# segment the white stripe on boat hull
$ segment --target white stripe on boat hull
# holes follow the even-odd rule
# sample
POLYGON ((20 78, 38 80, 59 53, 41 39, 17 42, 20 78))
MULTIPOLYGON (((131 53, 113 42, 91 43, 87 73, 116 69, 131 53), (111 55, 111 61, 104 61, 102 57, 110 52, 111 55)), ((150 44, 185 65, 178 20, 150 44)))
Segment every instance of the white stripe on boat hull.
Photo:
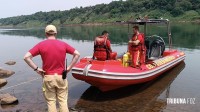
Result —
MULTIPOLYGON (((158 67, 152 70, 139 73, 124 73, 110 72, 106 72, 94 70, 88 70, 87 72, 87 76, 95 77, 99 78, 112 79, 129 80, 133 80, 146 78, 156 75, 164 71, 177 64, 185 59, 185 56, 182 56, 168 63, 158 67)), ((83 73, 83 69, 77 68, 73 68, 72 73, 82 75, 86 76, 83 73)))

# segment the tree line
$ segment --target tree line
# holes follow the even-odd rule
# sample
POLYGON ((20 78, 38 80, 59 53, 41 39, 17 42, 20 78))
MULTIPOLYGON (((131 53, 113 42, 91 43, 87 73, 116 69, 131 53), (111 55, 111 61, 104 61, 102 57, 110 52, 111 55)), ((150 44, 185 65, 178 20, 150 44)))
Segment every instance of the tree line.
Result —
POLYGON ((9 25, 14 26, 18 25, 19 26, 25 26, 23 25, 30 26, 41 26, 47 24, 53 24, 60 25, 71 24, 92 23, 96 23, 100 22, 101 23, 114 22, 117 20, 127 20, 146 15, 150 18, 168 18, 174 20, 200 20, 200 0, 128 0, 124 1, 120 0, 121 1, 112 1, 111 3, 107 4, 99 4, 94 6, 84 7, 78 7, 68 10, 63 11, 59 11, 41 12, 41 11, 31 15, 24 15, 13 17, 4 18, 0 19, 0 25, 3 26, 9 25))

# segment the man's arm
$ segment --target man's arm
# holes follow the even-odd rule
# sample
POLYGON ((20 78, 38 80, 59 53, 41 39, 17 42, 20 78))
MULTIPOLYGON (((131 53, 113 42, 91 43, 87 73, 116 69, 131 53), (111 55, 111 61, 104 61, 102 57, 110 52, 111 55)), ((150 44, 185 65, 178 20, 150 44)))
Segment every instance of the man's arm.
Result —
POLYGON ((107 39, 106 44, 107 47, 110 52, 112 52, 110 40, 107 39))
POLYGON ((131 40, 128 42, 134 45, 138 45, 140 42, 140 40, 137 40, 133 41, 131 40))
POLYGON ((76 49, 73 54, 73 56, 72 60, 70 64, 67 68, 67 72, 69 72, 76 63, 78 60, 80 56, 80 54, 76 49))
POLYGON ((137 37, 137 40, 134 41, 130 40, 129 43, 135 45, 140 45, 138 44, 142 42, 142 35, 139 34, 137 37))
POLYGON ((31 53, 29 52, 27 52, 24 57, 24 61, 33 69, 39 74, 42 76, 44 75, 45 71, 43 69, 39 68, 38 67, 33 61, 32 58, 33 57, 31 53))

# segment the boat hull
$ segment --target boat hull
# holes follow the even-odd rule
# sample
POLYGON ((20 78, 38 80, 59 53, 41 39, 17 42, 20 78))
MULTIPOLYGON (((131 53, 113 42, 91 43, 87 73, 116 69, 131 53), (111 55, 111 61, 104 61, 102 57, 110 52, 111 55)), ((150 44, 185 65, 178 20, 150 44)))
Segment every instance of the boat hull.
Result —
POLYGON ((142 65, 140 69, 138 69, 130 67, 123 67, 120 61, 116 60, 112 60, 105 62, 96 61, 92 60, 89 58, 85 58, 80 61, 72 70, 72 74, 74 78, 84 81, 92 85, 97 87, 102 91, 107 91, 119 88, 130 85, 142 83, 150 81, 154 79, 168 70, 172 68, 181 62, 185 59, 185 53, 181 52, 175 50, 173 51, 167 51, 164 53, 164 57, 157 60, 153 61, 149 64, 142 65))

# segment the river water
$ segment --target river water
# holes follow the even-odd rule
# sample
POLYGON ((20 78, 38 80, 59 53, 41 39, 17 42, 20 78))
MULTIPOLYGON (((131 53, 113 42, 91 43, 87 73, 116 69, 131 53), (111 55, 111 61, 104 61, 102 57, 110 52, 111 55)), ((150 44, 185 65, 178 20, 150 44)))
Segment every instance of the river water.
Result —
MULTIPOLYGON (((199 59, 200 53, 200 24, 185 23, 177 24, 173 23, 171 27, 173 44, 173 48, 186 52, 186 60, 165 73, 155 80, 142 84, 125 87, 118 90, 103 93, 96 88, 82 81, 77 80, 69 73, 67 78, 69 82, 69 98, 68 100, 69 108, 84 112, 141 112, 139 111, 152 112, 162 111, 169 112, 173 112, 177 111, 182 112, 200 112, 200 98, 200 76, 199 69, 200 63, 199 59), (173 104, 169 102, 169 99, 185 99, 187 102, 183 104, 173 104)), ((0 112, 21 111, 45 112, 47 109, 46 103, 43 96, 41 87, 42 79, 31 69, 27 66, 23 60, 24 54, 37 43, 45 39, 44 34, 44 28, 34 28, 30 29, 25 28, 21 29, 0 29, 0 67, 6 69, 15 71, 15 74, 7 78, 8 84, 0 89, 0 93, 9 93, 18 98, 19 103, 7 106, 5 105, 0 106, 0 112), (11 60, 16 61, 16 65, 10 66, 3 63, 11 60)), ((60 27, 58 30, 58 39, 66 42, 76 48, 81 53, 81 57, 92 55, 93 51, 93 41, 95 36, 100 35, 103 30, 106 30, 110 32, 110 38, 112 45, 112 49, 120 54, 126 52, 128 39, 127 29, 128 29, 126 25, 120 25, 110 26, 70 26, 60 27)), ((157 34, 163 37, 167 44, 167 36, 165 31, 167 27, 161 26, 148 26, 147 35, 157 34)), ((38 66, 41 66, 41 58, 38 56, 33 59, 38 66)), ((71 60, 72 56, 67 55, 68 60, 71 60)))

